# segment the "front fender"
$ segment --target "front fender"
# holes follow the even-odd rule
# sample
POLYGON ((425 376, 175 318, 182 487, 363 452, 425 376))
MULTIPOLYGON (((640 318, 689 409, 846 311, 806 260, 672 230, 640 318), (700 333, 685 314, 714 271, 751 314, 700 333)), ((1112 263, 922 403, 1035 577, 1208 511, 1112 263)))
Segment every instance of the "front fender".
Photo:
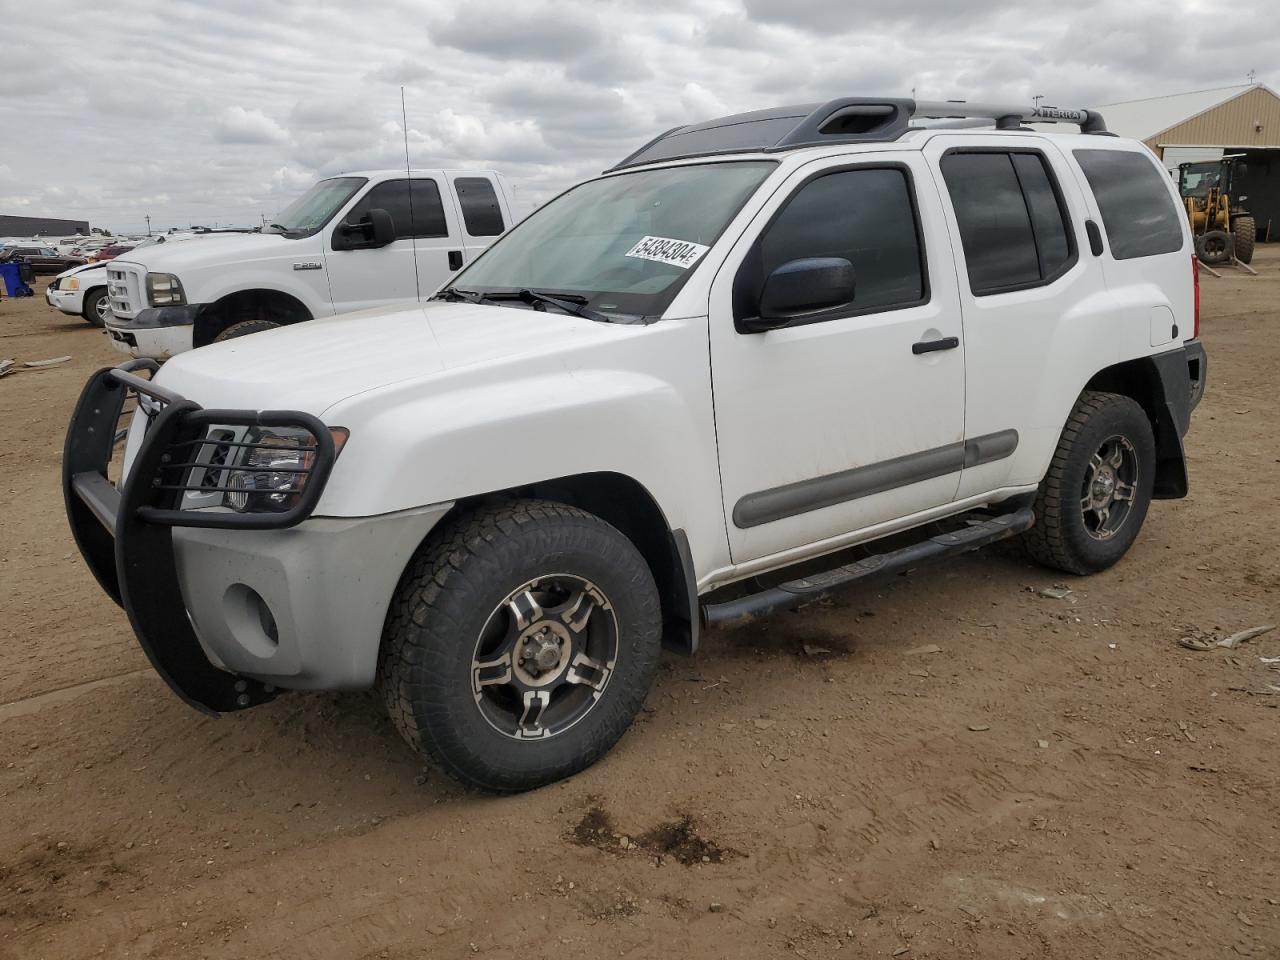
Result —
POLYGON ((633 479, 648 491, 672 527, 686 530, 698 570, 727 561, 723 508, 720 495, 704 325, 682 322, 668 335, 630 340, 625 366, 550 356, 538 358, 536 372, 505 363, 448 371, 430 380, 385 387, 342 402, 324 412, 324 422, 347 427, 351 434, 316 511, 329 516, 372 515, 468 497, 579 474, 613 472, 633 479), (681 336, 679 325, 693 335, 681 336))

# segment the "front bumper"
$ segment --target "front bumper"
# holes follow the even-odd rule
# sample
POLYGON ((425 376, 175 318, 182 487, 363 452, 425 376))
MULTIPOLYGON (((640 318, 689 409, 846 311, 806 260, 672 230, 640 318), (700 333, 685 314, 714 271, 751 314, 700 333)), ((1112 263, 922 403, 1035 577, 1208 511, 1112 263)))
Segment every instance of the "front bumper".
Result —
POLYGON ((72 291, 48 287, 45 292, 45 297, 47 304, 66 314, 76 316, 80 315, 83 308, 83 292, 78 290, 72 291))
POLYGON ((163 360, 192 348, 194 325, 205 304, 188 304, 180 306, 152 307, 141 309, 133 318, 116 315, 105 325, 112 342, 117 349, 134 357, 163 360))
POLYGON ((398 579, 412 553, 450 505, 444 504, 385 516, 345 519, 311 517, 335 457, 327 427, 304 413, 207 410, 136 375, 133 371, 157 368, 152 361, 135 361, 95 373, 86 384, 68 430, 63 463, 64 500, 72 531, 84 559, 105 591, 125 610, 140 644, 155 669, 185 702, 208 713, 239 710, 273 699, 279 688, 333 689, 362 687, 372 684, 383 622, 398 579), (180 510, 185 488, 188 453, 209 424, 231 422, 304 427, 318 437, 315 465, 297 506, 280 515, 180 510), (148 405, 150 421, 123 486, 113 485, 107 476, 124 401, 133 395, 148 405))

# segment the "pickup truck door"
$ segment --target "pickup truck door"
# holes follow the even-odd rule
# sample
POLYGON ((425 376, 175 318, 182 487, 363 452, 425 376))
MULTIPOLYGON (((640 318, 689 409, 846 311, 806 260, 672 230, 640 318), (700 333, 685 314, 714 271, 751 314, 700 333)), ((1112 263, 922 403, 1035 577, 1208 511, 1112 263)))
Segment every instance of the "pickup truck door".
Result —
POLYGON ((730 549, 734 564, 787 553, 799 556, 829 542, 947 504, 954 499, 963 462, 964 348, 952 253, 935 184, 920 154, 896 153, 863 158, 833 158, 800 167, 769 200, 731 251, 712 285, 709 322, 715 418, 730 549), (758 291, 771 270, 795 259, 841 257, 853 263, 856 285, 853 300, 845 306, 810 315, 786 328, 746 333, 740 320, 758 305, 758 291))
POLYGON ((456 210, 438 176, 413 176, 412 198, 405 177, 378 183, 357 199, 340 221, 329 228, 325 256, 335 313, 349 312, 399 301, 414 301, 420 293, 425 300, 450 273, 450 259, 459 258, 462 247, 456 210), (334 242, 345 224, 356 224, 373 208, 384 209, 393 217, 397 240, 380 248, 337 249, 334 242))
POLYGON ((464 259, 468 264, 511 225, 511 214, 504 191, 494 174, 457 171, 447 171, 448 177, 458 204, 464 243, 464 259))

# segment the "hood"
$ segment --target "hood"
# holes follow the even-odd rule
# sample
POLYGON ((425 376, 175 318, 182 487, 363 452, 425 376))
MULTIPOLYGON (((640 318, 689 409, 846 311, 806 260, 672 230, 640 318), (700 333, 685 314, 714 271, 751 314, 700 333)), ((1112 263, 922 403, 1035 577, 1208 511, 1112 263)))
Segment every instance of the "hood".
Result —
POLYGON ((357 394, 409 380, 441 378, 460 368, 508 363, 561 365, 565 353, 626 337, 644 328, 595 322, 575 316, 510 307, 462 303, 434 303, 383 308, 312 321, 214 344, 180 354, 167 362, 156 376, 157 382, 206 407, 301 410, 319 416, 330 407, 357 394))
POLYGON ((295 242, 279 234, 211 234, 185 238, 180 242, 165 242, 134 249, 117 257, 115 262, 139 264, 148 270, 179 274, 185 268, 200 267, 249 259, 258 259, 268 254, 285 252, 288 245, 295 242))
POLYGON ((73 267, 58 274, 55 279, 59 280, 83 273, 95 270, 103 270, 110 261, 102 261, 78 265, 73 267))

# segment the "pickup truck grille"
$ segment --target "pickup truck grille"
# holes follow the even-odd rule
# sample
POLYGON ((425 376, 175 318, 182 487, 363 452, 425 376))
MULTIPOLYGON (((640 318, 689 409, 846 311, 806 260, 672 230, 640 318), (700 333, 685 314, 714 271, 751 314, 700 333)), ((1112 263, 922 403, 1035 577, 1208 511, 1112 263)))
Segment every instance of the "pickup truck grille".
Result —
POLYGON ((126 264, 114 264, 107 269, 108 285, 108 296, 113 314, 124 319, 132 319, 145 305, 143 293, 143 279, 141 271, 126 264))

